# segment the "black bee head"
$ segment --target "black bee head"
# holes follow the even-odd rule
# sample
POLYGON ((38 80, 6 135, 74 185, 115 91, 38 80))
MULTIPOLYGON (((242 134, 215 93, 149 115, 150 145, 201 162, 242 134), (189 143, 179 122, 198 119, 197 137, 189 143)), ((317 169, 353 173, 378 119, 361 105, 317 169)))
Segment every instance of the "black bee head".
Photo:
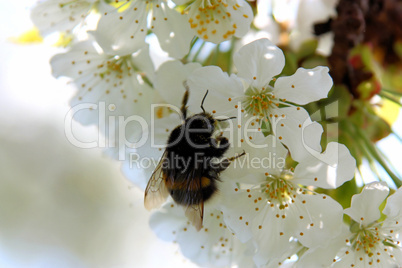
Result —
POLYGON ((188 131, 189 130, 193 133, 197 133, 197 130, 200 130, 200 133, 204 133, 206 134, 210 132, 211 136, 215 129, 215 125, 216 121, 210 114, 206 113, 200 113, 194 115, 187 119, 186 126, 188 131))

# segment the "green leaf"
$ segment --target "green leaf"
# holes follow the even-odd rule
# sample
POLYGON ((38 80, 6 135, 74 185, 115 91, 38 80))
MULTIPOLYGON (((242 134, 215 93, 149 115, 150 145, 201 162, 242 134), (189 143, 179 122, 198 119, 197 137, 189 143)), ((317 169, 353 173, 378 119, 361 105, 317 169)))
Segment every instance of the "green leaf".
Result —
POLYGON ((296 54, 296 58, 299 60, 301 60, 308 57, 316 55, 315 54, 316 50, 318 46, 318 40, 314 39, 312 39, 304 42, 300 47, 296 54))
POLYGON ((314 68, 318 66, 325 66, 327 65, 327 61, 326 58, 320 55, 314 55, 312 56, 307 58, 302 62, 301 67, 305 68, 310 69, 314 68))
POLYGON ((288 76, 293 75, 296 71, 298 67, 298 62, 297 57, 295 53, 289 51, 283 50, 285 57, 285 61, 286 63, 284 68, 280 76, 288 76))

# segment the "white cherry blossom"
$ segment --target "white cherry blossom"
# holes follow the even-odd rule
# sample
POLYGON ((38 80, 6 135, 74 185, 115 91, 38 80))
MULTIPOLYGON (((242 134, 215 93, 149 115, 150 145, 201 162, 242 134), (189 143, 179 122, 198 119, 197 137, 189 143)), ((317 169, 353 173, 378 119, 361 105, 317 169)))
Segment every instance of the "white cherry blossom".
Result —
POLYGON ((342 207, 330 197, 324 194, 315 193, 310 186, 317 186, 327 188, 335 188, 344 182, 353 178, 355 166, 349 162, 356 163, 345 146, 338 144, 331 144, 327 149, 329 155, 335 147, 342 152, 341 156, 346 161, 340 161, 337 166, 331 166, 326 159, 325 153, 317 158, 308 160, 306 165, 301 160, 295 169, 285 167, 285 160, 288 152, 274 136, 270 135, 259 140, 253 139, 256 144, 268 144, 265 148, 245 149, 248 155, 247 163, 252 164, 259 163, 260 167, 253 167, 246 170, 253 175, 244 176, 240 173, 236 176, 236 168, 222 174, 222 180, 225 184, 221 186, 222 204, 226 224, 242 242, 253 241, 257 249, 254 261, 259 266, 266 265, 269 261, 274 268, 285 259, 298 251, 289 251, 289 246, 293 244, 297 250, 297 243, 309 248, 314 248, 327 245, 332 238, 340 233, 342 220, 342 207), (261 155, 265 155, 265 159, 261 159, 261 155), (260 162, 255 161, 260 157, 260 162), (282 259, 277 258, 282 255, 282 259), (277 262, 272 264, 272 260, 277 262))
POLYGON ((385 182, 375 182, 365 186, 362 192, 352 197, 352 202, 351 207, 345 210, 345 214, 349 215, 354 222, 351 226, 352 235, 345 242, 344 246, 337 255, 336 261, 332 267, 343 267, 347 266, 362 267, 400 267, 402 260, 401 236, 402 232, 402 212, 400 208, 402 201, 402 189, 399 189, 387 199, 387 203, 383 211, 386 217, 382 222, 381 218, 379 207, 389 193, 389 188, 385 182))
POLYGON ((144 45, 145 39, 149 29, 155 33, 162 49, 169 53, 170 57, 181 58, 188 53, 193 35, 191 30, 185 18, 177 11, 169 6, 166 0, 117 0, 112 3, 117 6, 113 11, 109 7, 104 10, 100 10, 102 16, 98 24, 97 30, 93 33, 99 43, 106 52, 111 53, 121 53, 126 54, 134 52, 144 45))
POLYGON ((360 194, 357 194, 352 197, 351 207, 344 210, 345 214, 349 215, 352 221, 349 227, 344 225, 342 235, 332 240, 327 247, 307 251, 299 261, 297 267, 314 267, 314 265, 320 265, 320 267, 333 267, 337 268, 350 267, 362 268, 375 267, 385 268, 400 267, 402 260, 401 234, 402 210, 399 208, 402 201, 402 188, 398 189, 395 193, 388 197, 383 212, 385 219, 382 219, 379 208, 389 193, 389 188, 385 182, 373 182, 365 186, 360 194))
POLYGON ((238 72, 229 76, 216 66, 208 66, 194 70, 187 80, 193 94, 190 97, 189 104, 195 107, 207 88, 210 90, 212 100, 205 104, 205 108, 217 115, 235 116, 240 112, 250 117, 254 117, 257 123, 266 122, 266 127, 282 141, 289 149, 294 160, 298 161, 304 158, 307 147, 316 152, 321 153, 320 138, 323 130, 320 124, 312 122, 307 112, 296 105, 303 105, 326 97, 333 84, 327 67, 318 67, 309 70, 300 67, 293 76, 275 78, 282 70, 285 64, 285 59, 282 51, 267 39, 259 39, 241 48, 234 56, 234 63, 238 72))
MULTIPOLYGON (((114 117, 114 124, 118 124, 120 119, 117 116, 122 116, 124 120, 129 116, 138 115, 148 118, 150 113, 150 105, 155 97, 155 92, 148 83, 146 79, 153 81, 153 65, 149 57, 148 47, 144 47, 136 53, 132 55, 124 55, 120 56, 107 54, 101 50, 94 41, 88 40, 74 45, 68 52, 56 55, 51 60, 52 70, 55 77, 65 76, 71 79, 73 85, 77 88, 77 92, 71 101, 71 105, 73 109, 78 109, 74 118, 83 124, 94 124, 98 125, 103 121, 109 125, 109 116, 114 117)), ((125 131, 137 131, 138 125, 128 125, 125 131)), ((100 132, 104 132, 108 131, 108 126, 103 129, 99 126, 100 132)))

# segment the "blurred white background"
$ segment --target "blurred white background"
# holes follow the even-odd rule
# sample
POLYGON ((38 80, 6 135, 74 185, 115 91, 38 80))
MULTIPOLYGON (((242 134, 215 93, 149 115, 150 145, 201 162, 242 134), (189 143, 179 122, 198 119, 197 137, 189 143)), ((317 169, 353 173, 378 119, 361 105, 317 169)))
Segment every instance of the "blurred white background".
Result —
MULTIPOLYGON (((103 156, 100 149, 78 149, 69 144, 64 135, 64 118, 69 108, 68 102, 73 93, 71 88, 66 87, 65 81, 58 81, 51 76, 49 58, 59 50, 45 45, 17 45, 10 41, 12 37, 17 37, 32 27, 29 17, 29 8, 36 1, 30 0, 1 1, 0 6, 0 262, 0 268, 32 267, 51 268, 73 267, 78 268, 85 267, 106 268, 129 267, 191 267, 192 265, 179 254, 175 245, 159 241, 148 226, 149 212, 143 208, 143 193, 131 185, 123 176, 120 171, 119 163, 103 156)), ((96 137, 96 129, 74 124, 74 131, 84 138, 96 137)))

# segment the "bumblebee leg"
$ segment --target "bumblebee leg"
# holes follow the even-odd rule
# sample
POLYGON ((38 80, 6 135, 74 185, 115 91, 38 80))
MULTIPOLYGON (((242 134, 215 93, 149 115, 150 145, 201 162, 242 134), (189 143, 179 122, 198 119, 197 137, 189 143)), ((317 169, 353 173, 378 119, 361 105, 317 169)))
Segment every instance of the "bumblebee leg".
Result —
POLYGON ((210 141, 210 146, 207 153, 208 155, 219 158, 223 156, 224 154, 229 148, 230 143, 229 142, 227 138, 222 136, 218 136, 217 138, 211 138, 210 141))
POLYGON ((222 136, 222 134, 219 136, 215 139, 215 141, 216 145, 218 141, 219 143, 219 147, 217 148, 225 147, 229 146, 229 142, 227 138, 222 136))
POLYGON ((238 158, 246 154, 244 150, 242 153, 232 157, 224 159, 216 165, 213 165, 214 171, 218 173, 222 172, 223 171, 228 168, 233 161, 238 158))
POLYGON ((246 154, 244 150, 243 151, 242 153, 237 155, 227 159, 230 161, 233 161, 238 158, 246 154))

